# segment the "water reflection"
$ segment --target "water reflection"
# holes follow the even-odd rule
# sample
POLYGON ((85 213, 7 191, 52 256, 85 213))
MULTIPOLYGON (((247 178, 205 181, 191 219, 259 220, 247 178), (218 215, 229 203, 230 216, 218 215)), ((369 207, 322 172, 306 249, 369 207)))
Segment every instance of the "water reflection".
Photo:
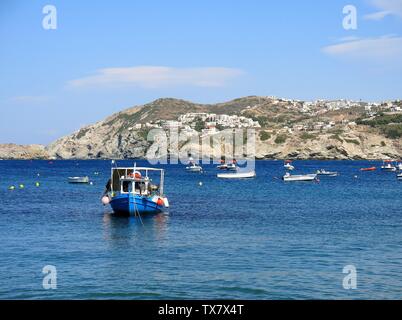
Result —
POLYGON ((120 216, 110 213, 104 213, 103 219, 104 239, 109 242, 113 242, 119 245, 132 245, 136 244, 137 245, 142 242, 160 241, 165 239, 168 229, 169 214, 161 213, 153 215, 145 215, 140 218, 132 216, 120 216))

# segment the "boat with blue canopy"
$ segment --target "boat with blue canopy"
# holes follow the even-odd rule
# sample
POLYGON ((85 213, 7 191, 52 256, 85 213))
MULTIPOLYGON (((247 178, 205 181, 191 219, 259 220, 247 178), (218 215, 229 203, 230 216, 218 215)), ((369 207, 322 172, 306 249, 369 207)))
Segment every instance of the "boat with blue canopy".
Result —
POLYGON ((147 167, 137 167, 134 163, 134 167, 112 167, 111 172, 111 177, 107 183, 105 192, 102 198, 102 203, 105 205, 110 204, 115 214, 125 214, 139 216, 146 214, 153 214, 162 212, 170 206, 167 198, 164 194, 164 170, 147 167))

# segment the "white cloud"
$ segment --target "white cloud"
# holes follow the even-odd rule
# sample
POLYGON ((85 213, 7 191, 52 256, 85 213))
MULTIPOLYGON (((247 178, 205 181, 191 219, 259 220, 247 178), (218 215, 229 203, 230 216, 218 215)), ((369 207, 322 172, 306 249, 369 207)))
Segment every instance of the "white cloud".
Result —
POLYGON ((369 20, 374 20, 376 21, 381 20, 392 13, 388 12, 390 11, 378 11, 380 12, 371 13, 373 14, 368 14, 364 16, 364 19, 369 20))
POLYGON ((338 41, 342 42, 355 41, 360 39, 359 37, 353 36, 347 36, 349 37, 344 37, 339 39, 338 41))
POLYGON ((214 87, 224 86, 228 81, 242 74, 241 70, 229 68, 217 67, 189 68, 176 68, 160 66, 135 66, 137 67, 115 68, 107 68, 98 70, 94 75, 81 78, 69 81, 68 86, 77 88, 88 87, 114 87, 127 86, 149 88, 155 88, 177 86, 214 87))
POLYGON ((365 60, 385 64, 401 64, 402 48, 402 37, 388 36, 383 36, 385 37, 360 39, 343 42, 325 47, 322 49, 324 53, 333 56, 349 58, 360 60, 365 60))
POLYGON ((368 20, 381 20, 387 16, 389 15, 393 15, 397 16, 402 17, 402 0, 371 0, 371 4, 379 10, 379 11, 376 12, 371 14, 365 15, 364 18, 368 20))

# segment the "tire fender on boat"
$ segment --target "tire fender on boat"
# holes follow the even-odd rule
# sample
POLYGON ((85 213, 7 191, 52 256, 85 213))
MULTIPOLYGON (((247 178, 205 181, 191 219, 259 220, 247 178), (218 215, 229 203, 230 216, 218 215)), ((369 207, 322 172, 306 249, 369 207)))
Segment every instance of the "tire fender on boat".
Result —
POLYGON ((169 207, 169 203, 167 197, 164 197, 163 199, 165 207, 168 208, 169 207))
POLYGON ((106 205, 110 203, 110 199, 109 197, 105 195, 106 196, 103 196, 101 200, 103 205, 106 205))

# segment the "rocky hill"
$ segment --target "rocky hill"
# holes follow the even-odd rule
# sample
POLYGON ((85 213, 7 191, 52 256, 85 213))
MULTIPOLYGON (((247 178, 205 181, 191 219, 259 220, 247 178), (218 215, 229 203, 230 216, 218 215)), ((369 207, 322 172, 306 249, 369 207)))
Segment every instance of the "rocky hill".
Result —
POLYGON ((45 150, 45 146, 41 145, 27 145, 5 144, 0 144, 0 159, 45 159, 49 158, 49 153, 45 150))
MULTIPOLYGON (((147 104, 133 107, 112 115, 104 120, 82 128, 68 136, 63 137, 45 147, 36 145, 25 146, 7 145, 0 145, 0 158, 6 159, 13 158, 23 159, 38 158, 81 159, 114 158, 139 158, 147 156, 160 157, 164 153, 147 140, 148 132, 155 127, 164 127, 169 120, 177 122, 180 116, 190 113, 205 113, 226 116, 235 116, 260 124, 256 129, 256 147, 255 156, 260 159, 286 159, 382 159, 402 157, 402 112, 383 112, 394 107, 400 110, 402 105, 399 101, 394 106, 378 105, 368 108, 366 103, 353 103, 344 108, 337 108, 338 102, 318 102, 314 104, 270 97, 260 97, 252 96, 216 104, 200 104, 177 99, 159 99, 147 104)), ((199 145, 186 138, 179 141, 180 154, 201 153, 199 145)), ((201 131, 209 126, 207 121, 198 120, 186 129, 201 131)), ((211 157, 217 155, 216 149, 209 148, 208 151, 211 157)), ((225 129, 220 124, 218 132, 225 129)), ((219 132, 210 135, 219 136, 219 132)), ((169 150, 170 154, 177 151, 169 150)))
MULTIPOLYGON (((402 157, 401 137, 390 135, 379 127, 361 121, 367 116, 364 104, 338 110, 322 108, 318 105, 307 113, 302 106, 302 102, 297 102, 266 97, 246 97, 227 102, 215 104, 199 104, 177 99, 159 99, 151 103, 131 108, 113 115, 104 120, 81 129, 68 136, 61 138, 48 146, 46 150, 50 156, 67 159, 76 158, 133 158, 144 157, 152 144, 146 140, 149 129, 145 124, 163 123, 163 120, 177 120, 182 114, 198 112, 244 116, 259 122, 262 127, 257 129, 256 156, 261 159, 265 158, 320 159, 373 159, 396 158, 402 157), (141 128, 136 128, 141 124, 141 128)), ((200 147, 189 141, 180 141, 180 152, 193 151, 200 147)), ((157 150, 153 150, 153 156, 157 157, 162 155, 157 150)), ((215 151, 211 150, 212 157, 215 151)))

